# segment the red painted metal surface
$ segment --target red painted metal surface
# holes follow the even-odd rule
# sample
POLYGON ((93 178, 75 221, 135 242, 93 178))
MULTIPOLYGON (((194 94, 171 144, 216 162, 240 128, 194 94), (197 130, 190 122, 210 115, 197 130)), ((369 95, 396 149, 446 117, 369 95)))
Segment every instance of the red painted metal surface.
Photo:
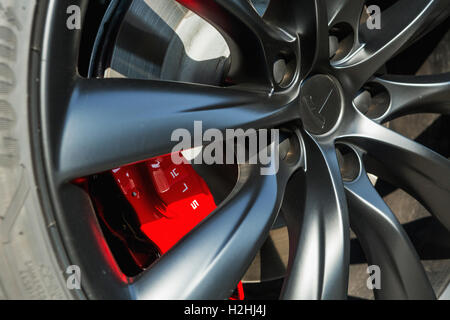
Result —
POLYGON ((143 232, 158 248, 162 254, 166 252, 214 210, 216 205, 207 185, 187 161, 176 165, 172 160, 170 155, 164 155, 145 162, 119 168, 112 171, 115 180, 123 193, 136 212, 143 232))
MULTIPOLYGON (((165 253, 212 212, 216 207, 213 197, 206 183, 180 153, 176 155, 182 160, 180 164, 173 163, 171 155, 160 156, 141 163, 134 164, 115 169, 111 171, 115 181, 126 198, 136 212, 140 225, 141 230, 156 246, 161 254, 165 253)), ((232 300, 244 300, 244 294, 242 283, 239 283, 236 293, 232 296, 232 300)))

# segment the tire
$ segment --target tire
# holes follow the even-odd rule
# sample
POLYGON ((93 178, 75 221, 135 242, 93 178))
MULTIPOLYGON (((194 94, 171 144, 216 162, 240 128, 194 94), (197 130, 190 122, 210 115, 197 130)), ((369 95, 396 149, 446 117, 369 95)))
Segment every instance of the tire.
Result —
POLYGON ((72 296, 66 285, 65 271, 66 267, 56 257, 55 253, 58 249, 53 246, 50 235, 55 230, 52 218, 44 215, 40 201, 39 190, 33 170, 33 160, 30 146, 31 138, 29 126, 28 91, 30 50, 38 50, 31 47, 32 31, 37 3, 33 0, 0 0, 0 7, 0 183, 0 299, 66 299, 72 296))

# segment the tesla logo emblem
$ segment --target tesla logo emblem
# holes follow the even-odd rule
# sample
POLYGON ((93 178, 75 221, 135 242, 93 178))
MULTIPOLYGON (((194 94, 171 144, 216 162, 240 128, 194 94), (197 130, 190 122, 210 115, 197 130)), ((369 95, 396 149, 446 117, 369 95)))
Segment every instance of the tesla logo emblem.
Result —
POLYGON ((325 127, 326 119, 322 114, 322 113, 325 109, 330 98, 334 91, 332 88, 328 95, 321 107, 319 109, 317 106, 314 102, 312 98, 312 96, 304 97, 303 96, 303 101, 314 116, 320 123, 320 125, 322 129, 325 127))

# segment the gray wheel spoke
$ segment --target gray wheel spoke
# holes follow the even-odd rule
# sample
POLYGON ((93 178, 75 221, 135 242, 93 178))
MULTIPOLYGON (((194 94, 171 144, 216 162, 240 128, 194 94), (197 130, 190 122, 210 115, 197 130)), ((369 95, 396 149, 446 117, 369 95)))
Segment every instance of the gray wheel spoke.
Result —
POLYGON ((235 80, 244 81, 251 79, 253 81, 265 79, 267 84, 273 84, 272 64, 274 63, 277 55, 284 50, 289 49, 295 50, 295 38, 279 28, 268 24, 260 17, 255 9, 248 0, 208 0, 197 2, 186 0, 176 0, 203 18, 216 28, 224 37, 227 42, 231 52, 231 67, 229 76, 235 80))
POLYGON ((254 165, 244 165, 240 167, 239 179, 234 189, 226 200, 203 222, 158 261, 136 279, 133 285, 138 299, 225 299, 231 296, 233 291, 251 263, 257 252, 266 239, 278 213, 286 182, 286 174, 270 175, 261 175, 260 166, 254 165))
POLYGON ((341 74, 341 78, 345 84, 349 85, 355 92, 360 89, 367 80, 376 72, 406 44, 429 21, 435 18, 445 10, 449 10, 447 1, 431 0, 419 0, 415 1, 401 0, 382 12, 381 29, 370 29, 363 25, 359 31, 359 40, 361 44, 357 52, 341 63, 334 66, 341 74))
POLYGON ((265 14, 264 19, 274 24, 282 26, 286 28, 293 33, 299 35, 301 42, 301 69, 303 76, 314 70, 319 71, 320 67, 324 65, 328 62, 329 53, 328 30, 326 3, 324 0, 309 0, 303 1, 289 0, 283 1, 271 1, 265 14))
POLYGON ((290 109, 288 104, 274 96, 269 98, 266 94, 199 85, 167 82, 120 79, 79 80, 73 92, 60 133, 61 139, 55 143, 60 145, 57 161, 59 168, 60 179, 65 180, 105 171, 122 165, 148 159, 154 156, 169 153, 179 141, 171 141, 171 136, 174 130, 180 128, 187 129, 194 137, 194 121, 202 121, 203 132, 212 127, 221 130, 237 128, 255 128, 272 127, 285 121, 290 109))
POLYGON ((404 137, 358 114, 353 133, 342 135, 341 140, 352 142, 366 151, 371 160, 368 171, 401 186, 425 205, 439 220, 450 231, 450 215, 448 209, 450 205, 450 161, 440 155, 420 144, 404 137))
POLYGON ((326 0, 327 4, 329 26, 332 26, 338 23, 345 22, 352 26, 353 30, 357 31, 359 27, 360 19, 364 4, 366 0, 326 0))
POLYGON ((435 113, 446 114, 450 113, 450 73, 446 74, 427 76, 388 76, 380 78, 376 78, 374 82, 379 83, 387 89, 390 95, 391 102, 388 111, 376 121, 382 122, 404 115, 422 112, 427 113, 435 113))
MULTIPOLYGON (((335 152, 333 144, 325 148, 320 146, 308 136, 305 140, 306 150, 306 170, 301 175, 300 179, 304 180, 305 190, 304 201, 299 201, 301 191, 297 189, 292 196, 296 201, 287 202, 283 207, 289 231, 290 253, 289 257, 288 272, 283 288, 281 298, 286 299, 345 299, 347 295, 349 259, 349 226, 345 195, 335 152)), ((287 190, 286 197, 290 196, 287 190)))
POLYGON ((356 234, 366 256, 369 265, 377 265, 380 269, 381 288, 374 290, 375 299, 435 299, 435 295, 418 256, 405 231, 389 208, 372 185, 363 169, 359 176, 354 182, 344 182, 349 206, 350 223, 353 230, 356 234))

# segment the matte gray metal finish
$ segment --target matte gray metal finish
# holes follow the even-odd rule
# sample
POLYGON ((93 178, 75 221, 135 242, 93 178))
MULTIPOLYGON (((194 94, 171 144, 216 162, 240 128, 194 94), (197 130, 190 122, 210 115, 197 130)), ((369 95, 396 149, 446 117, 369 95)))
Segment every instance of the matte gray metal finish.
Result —
POLYGON ((334 146, 320 146, 311 138, 305 136, 306 163, 304 176, 306 193, 304 202, 297 206, 285 205, 284 210, 289 230, 290 242, 290 256, 287 275, 281 297, 285 299, 345 299, 347 294, 349 255, 349 224, 344 192, 334 146))
MULTIPOLYGON (((79 216, 63 214, 72 191, 66 186, 72 179, 110 169, 172 151, 171 133, 179 127, 192 131, 194 120, 203 120, 203 128, 289 128, 297 146, 280 159, 280 170, 277 175, 260 176, 259 165, 241 164, 236 186, 227 199, 201 224, 164 256, 141 275, 117 285, 131 298, 148 299, 227 299, 243 275, 266 237, 282 205, 289 231, 290 250, 288 269, 281 295, 283 299, 346 299, 349 259, 349 224, 354 226, 369 262, 380 265, 385 279, 381 291, 375 292, 376 298, 435 298, 411 244, 402 228, 366 178, 365 170, 402 187, 424 204, 442 224, 450 230, 450 161, 443 156, 382 126, 381 122, 401 115, 426 111, 449 113, 449 76, 409 77, 373 76, 386 62, 425 31, 430 21, 448 17, 450 6, 448 0, 400 0, 384 11, 382 31, 368 31, 359 23, 364 1, 338 0, 272 1, 262 18, 247 0, 179 1, 216 28, 228 44, 231 60, 228 87, 154 80, 112 79, 83 79, 77 73, 76 60, 80 38, 77 32, 65 33, 64 22, 48 17, 40 68, 42 146, 48 183, 60 223, 69 234, 93 233, 96 215, 85 201, 80 209, 89 228, 71 221, 79 216), (334 80, 340 99, 333 99, 333 109, 338 111, 332 125, 317 131, 301 114, 301 92, 318 73, 334 80), (352 103, 366 82, 376 82, 386 88, 390 96, 389 109, 378 119, 372 120, 363 115, 352 103), (338 61, 329 60, 329 28, 343 21, 353 27, 355 36, 353 46, 347 55, 338 61), (355 181, 343 184, 335 149, 335 143, 349 144, 360 156, 361 173, 355 181), (281 56, 294 60, 295 69, 290 83, 283 87, 274 80, 273 64, 281 56)), ((317 85, 309 94, 324 102, 331 91, 317 85)), ((51 13, 65 12, 67 1, 51 1, 51 13)), ((95 246, 80 239, 79 246, 90 245, 89 256, 102 255, 101 246, 95 246)), ((101 291, 101 297, 115 296, 113 292, 101 291)), ((72 212, 77 212, 76 204, 71 203, 72 212)), ((103 261, 100 269, 109 268, 103 261)))
MULTIPOLYGON (((435 295, 417 254, 405 231, 389 208, 375 190, 364 169, 361 169, 359 176, 353 181, 345 183, 345 187, 349 206, 350 217, 352 230, 356 233, 367 257, 369 265, 375 265, 380 268, 381 288, 374 291, 376 299, 435 299, 435 295)), ((361 168, 363 168, 361 153, 355 150, 358 155, 361 168)))

